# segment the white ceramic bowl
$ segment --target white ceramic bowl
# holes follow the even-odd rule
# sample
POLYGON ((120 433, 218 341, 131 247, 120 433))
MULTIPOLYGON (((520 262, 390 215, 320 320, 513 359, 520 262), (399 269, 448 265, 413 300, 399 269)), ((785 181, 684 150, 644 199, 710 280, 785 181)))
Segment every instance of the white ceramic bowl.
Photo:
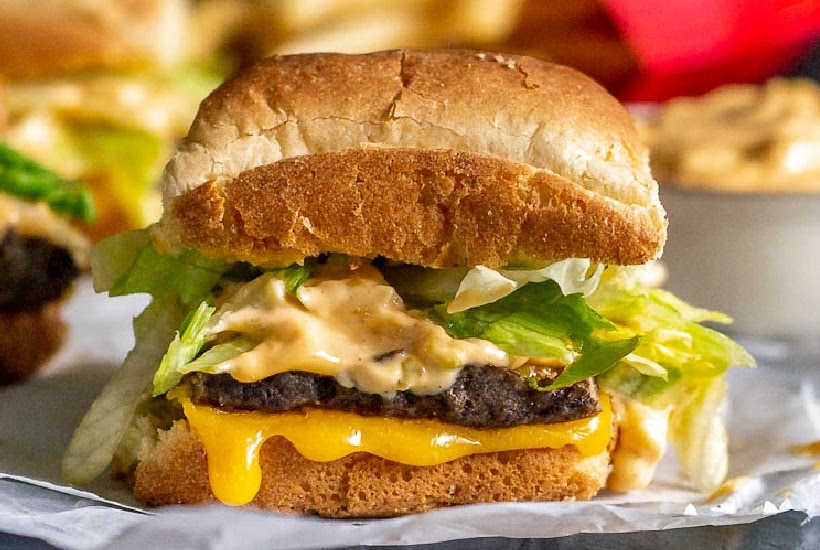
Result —
POLYGON ((761 337, 820 337, 820 194, 724 193, 661 184, 661 199, 668 213, 670 231, 662 259, 668 268, 668 280, 665 287, 694 305, 723 311, 734 318, 734 324, 726 327, 726 331, 738 335, 761 337))

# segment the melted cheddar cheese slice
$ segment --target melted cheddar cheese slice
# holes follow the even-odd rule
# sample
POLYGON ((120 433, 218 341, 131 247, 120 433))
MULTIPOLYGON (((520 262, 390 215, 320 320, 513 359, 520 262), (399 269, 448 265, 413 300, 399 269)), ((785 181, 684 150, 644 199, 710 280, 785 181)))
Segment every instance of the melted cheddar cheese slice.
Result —
POLYGON ((320 462, 336 460, 354 452, 366 452, 395 462, 419 466, 440 464, 471 454, 498 451, 543 448, 560 448, 566 445, 575 445, 583 455, 590 456, 604 452, 610 440, 611 421, 609 399, 601 395, 602 413, 594 417, 564 423, 484 430, 455 426, 432 420, 365 417, 350 413, 315 409, 297 413, 269 414, 254 411, 228 412, 209 406, 195 405, 186 398, 180 397, 187 419, 202 441, 207 454, 211 488, 219 500, 228 505, 242 505, 251 502, 260 488, 262 475, 258 456, 263 443, 271 437, 282 436, 289 440, 299 452, 309 460, 320 462))

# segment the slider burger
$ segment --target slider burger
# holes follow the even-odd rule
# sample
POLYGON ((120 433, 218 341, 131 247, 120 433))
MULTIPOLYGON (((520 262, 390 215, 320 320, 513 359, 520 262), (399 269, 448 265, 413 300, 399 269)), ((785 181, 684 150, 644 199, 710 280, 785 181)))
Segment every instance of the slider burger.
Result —
POLYGON ((333 517, 395 516, 450 505, 482 502, 590 499, 609 482, 612 491, 645 487, 670 438, 686 474, 704 491, 717 485, 726 472, 726 437, 719 414, 726 368, 754 362, 739 345, 698 321, 726 319, 720 314, 694 308, 653 286, 652 261, 660 255, 666 236, 665 215, 633 122, 622 106, 601 87, 576 71, 528 57, 476 52, 404 50, 359 55, 311 54, 267 58, 225 83, 204 100, 187 136, 163 172, 164 215, 155 225, 109 238, 95 247, 92 258, 96 288, 114 295, 148 292, 153 300, 135 321, 136 345, 83 419, 63 459, 64 476, 73 483, 88 482, 107 468, 129 480, 138 499, 151 505, 212 501, 333 517))
POLYGON ((7 384, 23 380, 31 375, 62 346, 66 333, 66 327, 60 315, 63 300, 75 280, 87 265, 88 242, 71 223, 75 221, 91 222, 95 216, 90 196, 82 186, 75 182, 64 181, 53 172, 0 141, 0 384, 7 384))

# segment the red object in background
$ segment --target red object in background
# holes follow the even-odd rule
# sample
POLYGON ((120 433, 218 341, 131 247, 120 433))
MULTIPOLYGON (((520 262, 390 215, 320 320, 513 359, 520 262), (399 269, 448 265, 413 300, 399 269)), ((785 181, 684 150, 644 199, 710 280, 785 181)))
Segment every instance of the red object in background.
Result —
POLYGON ((603 0, 603 4, 638 60, 641 71, 619 93, 622 100, 630 102, 658 101, 681 95, 697 95, 723 84, 742 82, 759 82, 789 69, 820 35, 820 0, 603 0))

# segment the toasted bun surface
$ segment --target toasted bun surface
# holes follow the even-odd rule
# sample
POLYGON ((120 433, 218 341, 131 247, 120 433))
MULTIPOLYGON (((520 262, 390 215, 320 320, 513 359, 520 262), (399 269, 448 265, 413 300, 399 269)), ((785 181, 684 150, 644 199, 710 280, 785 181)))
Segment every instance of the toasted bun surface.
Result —
POLYGON ((268 264, 286 264, 324 251, 371 257, 382 255, 394 260, 435 267, 484 264, 493 267, 521 262, 541 262, 573 257, 590 257, 607 263, 639 264, 660 255, 666 235, 666 219, 648 165, 648 155, 626 110, 596 82, 568 68, 527 57, 465 51, 422 51, 403 50, 360 55, 310 54, 268 58, 223 85, 204 101, 187 137, 167 167, 162 180, 166 210, 157 236, 171 245, 193 246, 213 255, 268 264))
MULTIPOLYGON (((605 483, 609 459, 608 451, 587 458, 571 447, 476 454, 436 466, 421 467, 398 464, 362 452, 328 463, 312 462, 301 456, 286 439, 278 437, 267 441, 261 449, 262 487, 251 505, 280 512, 305 514, 313 513, 328 517, 385 517, 419 512, 443 506, 484 502, 584 500, 593 497, 605 483)), ((159 443, 141 457, 135 473, 133 492, 142 501, 152 505, 201 503, 215 500, 209 485, 206 454, 196 435, 182 421, 161 435, 159 443)))

